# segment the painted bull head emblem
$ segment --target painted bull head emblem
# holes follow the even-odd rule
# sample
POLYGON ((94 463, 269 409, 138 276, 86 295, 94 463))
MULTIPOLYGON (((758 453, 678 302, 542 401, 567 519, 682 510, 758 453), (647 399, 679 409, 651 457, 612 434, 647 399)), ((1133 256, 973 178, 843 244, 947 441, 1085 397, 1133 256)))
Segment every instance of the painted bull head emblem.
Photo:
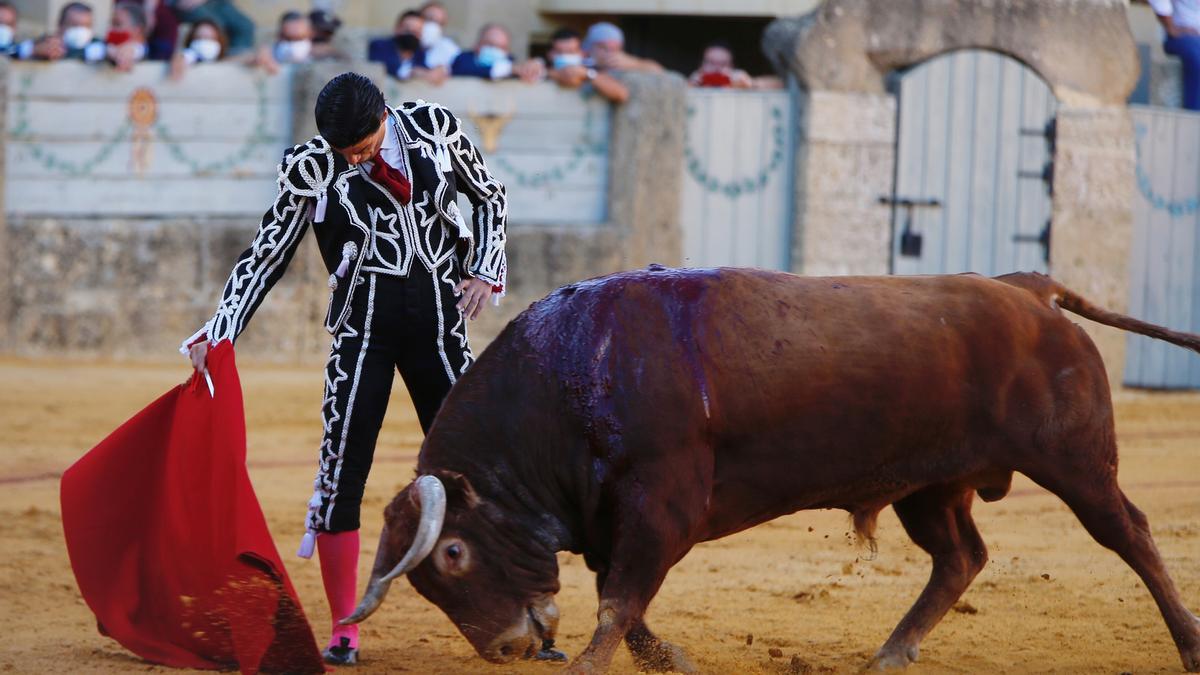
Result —
POLYGON ((503 130, 514 116, 515 110, 510 107, 509 111, 504 114, 492 112, 480 114, 470 107, 468 111, 468 117, 480 132, 482 145, 486 153, 494 153, 498 146, 498 140, 503 130))

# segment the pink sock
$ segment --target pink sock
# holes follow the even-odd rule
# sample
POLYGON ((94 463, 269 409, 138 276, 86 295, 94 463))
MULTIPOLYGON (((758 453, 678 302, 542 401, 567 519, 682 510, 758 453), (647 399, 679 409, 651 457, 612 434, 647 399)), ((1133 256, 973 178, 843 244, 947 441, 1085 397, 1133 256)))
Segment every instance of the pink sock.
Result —
POLYGON ((360 547, 359 532, 354 530, 337 533, 321 532, 317 538, 317 544, 323 581, 332 616, 333 627, 330 646, 339 646, 341 637, 349 638, 351 648, 358 648, 358 625, 338 625, 339 620, 352 614, 356 605, 357 569, 360 547))

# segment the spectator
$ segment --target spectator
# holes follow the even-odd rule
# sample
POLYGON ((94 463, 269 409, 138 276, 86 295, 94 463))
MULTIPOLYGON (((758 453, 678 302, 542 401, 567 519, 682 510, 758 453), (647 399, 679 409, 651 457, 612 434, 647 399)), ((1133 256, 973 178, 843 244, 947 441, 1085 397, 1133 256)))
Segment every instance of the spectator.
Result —
POLYGON ((448 72, 453 62, 462 51, 456 42, 444 34, 445 27, 448 21, 448 14, 441 2, 426 2, 419 10, 424 20, 424 24, 421 35, 421 42, 426 52, 426 61, 427 67, 432 68, 444 67, 448 72))
POLYGON ((539 81, 545 74, 544 64, 539 60, 533 60, 518 64, 509 52, 510 38, 508 31, 502 25, 494 24, 487 24, 481 29, 475 49, 471 51, 464 51, 456 57, 451 68, 451 74, 455 76, 467 76, 495 80, 499 80, 516 76, 527 82, 539 81))
POLYGON ((114 7, 109 31, 107 37, 107 57, 119 71, 129 72, 135 64, 146 59, 148 55, 147 40, 147 19, 144 6, 136 2, 118 2, 114 7))
POLYGON ((0 54, 9 55, 14 55, 18 46, 16 42, 16 33, 18 17, 17 11, 11 2, 4 0, 0 0, 0 54))
POLYGON ((277 38, 271 54, 276 63, 306 63, 311 60, 313 43, 313 31, 311 22, 307 16, 295 11, 288 11, 281 16, 277 38))
POLYGON ((169 60, 175 53, 179 35, 179 19, 166 0, 144 0, 144 5, 150 28, 147 40, 148 58, 152 60, 169 60))
POLYGON ((167 0, 173 5, 177 18, 186 23, 195 23, 207 19, 217 24, 228 38, 228 50, 230 55, 238 55, 254 51, 255 26, 252 20, 235 7, 234 0, 167 0))
POLYGON ((662 66, 653 60, 636 57, 624 52, 624 33, 616 25, 607 22, 595 23, 589 28, 582 48, 592 60, 597 71, 625 71, 662 72, 662 66))
POLYGON ((313 59, 318 60, 332 59, 337 60, 347 60, 350 56, 335 45, 334 40, 337 32, 342 24, 341 19, 328 10, 316 9, 309 13, 308 17, 313 30, 313 59))
POLYGON ((402 13, 396 20, 393 36, 370 41, 368 52, 368 60, 383 63, 388 74, 401 80, 407 80, 415 77, 429 81, 435 84, 441 84, 450 75, 445 67, 429 68, 426 61, 426 53, 421 43, 424 20, 421 14, 413 9, 402 13))
POLYGON ((217 62, 226 56, 228 45, 227 39, 219 25, 212 21, 206 19, 193 24, 184 41, 183 46, 173 57, 171 70, 173 78, 178 79, 182 77, 188 67, 201 63, 217 62))
POLYGON ((96 39, 93 28, 93 11, 91 7, 81 2, 70 2, 60 10, 57 33, 37 39, 25 41, 17 49, 17 58, 47 60, 76 59, 91 63, 102 61, 106 56, 106 47, 104 42, 96 39))
POLYGON ((550 48, 547 54, 549 65, 548 78, 564 88, 577 88, 588 82, 604 97, 616 103, 623 103, 628 99, 629 93, 627 87, 610 74, 598 72, 585 58, 579 33, 571 29, 563 28, 558 30, 552 35, 550 48))
POLYGON ((1149 0, 1151 5, 1166 33, 1163 47, 1165 52, 1179 57, 1181 61, 1183 81, 1183 107, 1189 110, 1200 110, 1200 0, 1149 0))
POLYGON ((692 86, 703 87, 713 87, 752 88, 755 84, 749 74, 734 67, 734 60, 731 46, 722 39, 711 43, 705 47, 700 68, 690 75, 689 82, 692 86))

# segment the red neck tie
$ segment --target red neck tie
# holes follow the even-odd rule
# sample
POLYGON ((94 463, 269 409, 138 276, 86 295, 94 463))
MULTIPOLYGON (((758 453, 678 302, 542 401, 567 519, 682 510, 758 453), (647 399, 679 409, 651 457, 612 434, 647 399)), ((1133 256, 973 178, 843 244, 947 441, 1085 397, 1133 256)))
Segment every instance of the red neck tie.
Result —
POLYGON ((382 185, 402 204, 408 204, 411 200, 411 183, 405 175, 391 166, 382 158, 381 153, 377 153, 372 159, 373 165, 369 174, 371 179, 382 185))

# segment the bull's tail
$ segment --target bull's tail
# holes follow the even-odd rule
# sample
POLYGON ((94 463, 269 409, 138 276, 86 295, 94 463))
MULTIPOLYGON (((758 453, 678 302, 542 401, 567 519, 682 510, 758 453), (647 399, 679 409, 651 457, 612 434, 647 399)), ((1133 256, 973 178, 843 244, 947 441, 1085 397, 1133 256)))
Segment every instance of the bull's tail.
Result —
POLYGON ((1048 276, 1036 272, 1032 273, 1020 272, 995 277, 996 280, 1027 290, 1051 306, 1060 307, 1092 321, 1139 334, 1159 339, 1200 353, 1200 335, 1176 331, 1096 306, 1084 298, 1048 276))

